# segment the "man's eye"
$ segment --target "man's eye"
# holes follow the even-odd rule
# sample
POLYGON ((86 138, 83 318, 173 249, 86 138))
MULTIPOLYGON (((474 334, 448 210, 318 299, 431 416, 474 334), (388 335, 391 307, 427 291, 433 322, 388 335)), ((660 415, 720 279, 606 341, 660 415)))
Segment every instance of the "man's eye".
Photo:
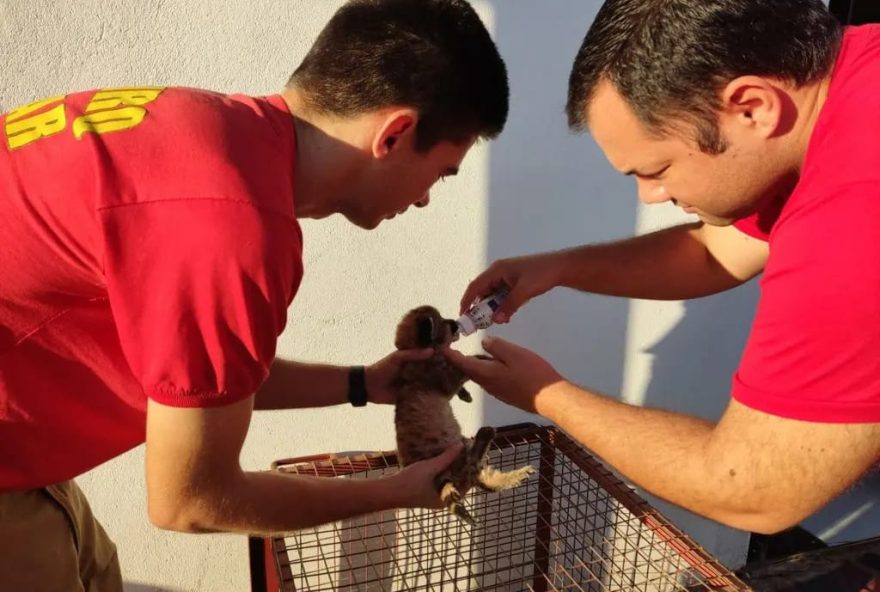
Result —
POLYGON ((654 173, 643 175, 643 178, 653 180, 660 178, 664 174, 665 174, 669 167, 667 166, 654 173))

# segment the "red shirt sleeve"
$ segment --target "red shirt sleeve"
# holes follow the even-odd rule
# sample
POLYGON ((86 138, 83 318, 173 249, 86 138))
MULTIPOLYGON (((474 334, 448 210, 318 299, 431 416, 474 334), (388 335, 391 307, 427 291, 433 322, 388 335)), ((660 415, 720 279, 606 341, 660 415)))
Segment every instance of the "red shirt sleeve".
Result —
POLYGON ((746 405, 776 415, 809 421, 858 423, 880 421, 880 225, 880 187, 875 183, 859 183, 844 186, 798 206, 775 228, 771 252, 762 282, 762 294, 753 328, 733 385, 733 398, 746 405))
POLYGON ((105 271, 109 298, 125 357, 149 397, 168 406, 201 407, 229 404, 253 394, 266 376, 275 353, 276 339, 286 324, 286 311, 301 278, 301 241, 298 227, 294 219, 260 209, 252 204, 233 200, 200 198, 156 201, 110 207, 101 211, 105 243, 105 271))

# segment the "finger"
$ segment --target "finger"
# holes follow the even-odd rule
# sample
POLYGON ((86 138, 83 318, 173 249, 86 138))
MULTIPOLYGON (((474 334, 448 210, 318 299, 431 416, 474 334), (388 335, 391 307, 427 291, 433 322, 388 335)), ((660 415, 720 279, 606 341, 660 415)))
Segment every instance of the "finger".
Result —
POLYGON ((474 304, 474 302, 490 295, 496 289, 501 287, 504 283, 502 274, 493 267, 490 267, 476 278, 468 285, 460 302, 460 314, 462 314, 474 304))
POLYGON ((472 367, 472 362, 469 357, 456 350, 447 347, 442 349, 442 353, 450 363, 467 374, 469 369, 472 367))
POLYGON ((507 323, 510 319, 519 309, 523 305, 531 299, 531 296, 526 293, 523 288, 512 287, 509 293, 497 308, 493 315, 493 321, 497 323, 507 323))
POLYGON ((433 355, 434 351, 432 348, 424 348, 420 349, 414 349, 400 350, 395 354, 398 361, 414 361, 428 359, 433 355))
POLYGON ((482 345, 485 351, 499 362, 508 365, 511 358, 517 356, 520 352, 524 351, 524 348, 506 340, 498 337, 487 337, 482 340, 482 345))
POLYGON ((435 472, 439 473, 445 470, 461 452, 463 448, 463 442, 457 441, 449 446, 439 455, 427 461, 432 465, 435 472))
POLYGON ((466 355, 450 348, 442 350, 444 355, 449 362, 463 372, 465 375, 479 383, 491 372, 492 365, 498 363, 494 360, 488 360, 466 355))

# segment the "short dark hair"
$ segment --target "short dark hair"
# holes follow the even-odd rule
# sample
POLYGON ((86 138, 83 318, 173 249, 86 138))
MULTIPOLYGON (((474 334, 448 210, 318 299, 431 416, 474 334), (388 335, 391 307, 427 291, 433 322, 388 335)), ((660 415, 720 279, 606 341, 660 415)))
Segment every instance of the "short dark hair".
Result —
POLYGON ((800 86, 817 81, 830 72, 839 49, 842 28, 819 0, 605 0, 579 49, 570 75, 567 114, 570 127, 580 132, 587 129, 587 109, 601 80, 609 80, 650 131, 661 137, 671 129, 670 120, 678 120, 694 126, 698 145, 707 153, 722 153, 726 146, 718 128, 717 112, 720 107, 720 92, 727 83, 741 75, 775 76, 800 86))
POLYGON ((502 131, 508 112, 508 85, 505 65, 484 25, 470 4, 463 0, 351 0, 338 10, 325 27, 303 61, 290 78, 288 85, 303 90, 308 106, 319 112, 343 116, 351 116, 392 105, 413 106, 420 114, 416 129, 416 148, 424 152, 441 140, 459 142, 470 136, 492 139, 502 131))

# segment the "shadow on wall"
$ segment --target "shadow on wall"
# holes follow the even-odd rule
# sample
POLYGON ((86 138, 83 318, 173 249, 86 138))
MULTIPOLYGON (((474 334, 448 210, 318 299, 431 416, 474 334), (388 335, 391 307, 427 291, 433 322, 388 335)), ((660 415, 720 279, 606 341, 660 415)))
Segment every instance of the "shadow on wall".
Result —
POLYGON ((752 281, 736 289, 709 297, 684 302, 684 315, 678 324, 666 333, 663 338, 647 350, 653 357, 651 379, 644 396, 644 405, 682 412, 712 421, 718 420, 728 404, 732 379, 748 337, 759 294, 757 281, 752 281))
MULTIPOLYGON (((564 112, 570 66, 588 27, 600 5, 599 1, 563 0, 539 5, 527 2, 493 2, 495 37, 508 66, 511 91, 511 108, 506 130, 491 146, 487 260, 630 236, 635 224, 635 198, 632 184, 613 170, 590 138, 569 133, 564 112)), ((588 298, 565 290, 556 290, 529 303, 510 326, 494 328, 491 332, 535 350, 554 364, 565 376, 610 392, 620 392, 627 322, 628 304, 622 299, 588 298)), ((534 418, 487 398, 483 422, 494 425, 502 425, 534 418)))

